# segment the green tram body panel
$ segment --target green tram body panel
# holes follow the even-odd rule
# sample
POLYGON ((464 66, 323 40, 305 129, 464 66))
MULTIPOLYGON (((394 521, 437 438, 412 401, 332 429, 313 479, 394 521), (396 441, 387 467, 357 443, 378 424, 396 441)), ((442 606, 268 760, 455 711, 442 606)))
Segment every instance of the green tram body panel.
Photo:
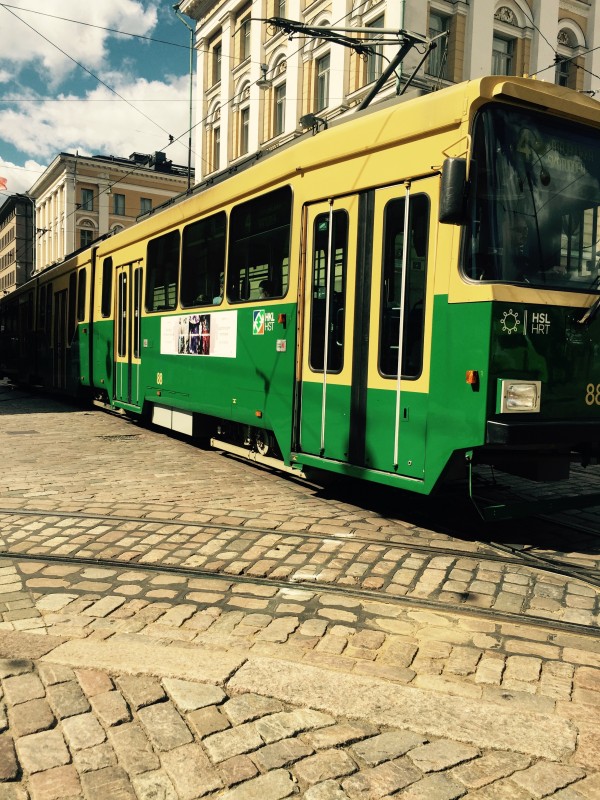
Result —
POLYGON ((270 304, 258 308, 245 306, 222 311, 201 308, 197 313, 171 315, 172 320, 192 316, 234 314, 236 321, 235 357, 177 353, 161 353, 161 328, 166 318, 159 315, 143 316, 141 323, 141 358, 140 379, 144 401, 273 431, 284 452, 291 442, 295 359, 296 306, 288 303, 270 304), (255 333, 254 320, 256 311, 266 314, 265 324, 255 333))

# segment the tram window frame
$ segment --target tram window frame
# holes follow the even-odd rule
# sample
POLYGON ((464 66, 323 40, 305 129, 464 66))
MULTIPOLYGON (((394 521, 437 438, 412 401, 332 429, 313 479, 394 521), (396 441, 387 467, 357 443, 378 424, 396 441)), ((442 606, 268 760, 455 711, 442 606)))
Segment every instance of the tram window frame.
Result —
POLYGON ((41 332, 46 330, 46 312, 47 306, 46 301, 47 285, 43 284, 40 288, 38 299, 39 306, 38 307, 38 328, 41 332))
POLYGON ((77 292, 77 275, 75 271, 69 275, 68 300, 68 315, 67 334, 68 342, 70 343, 74 337, 76 329, 76 321, 77 299, 76 290, 77 292))
POLYGON ((84 321, 86 317, 87 269, 84 266, 78 273, 77 298, 77 321, 80 322, 84 321))
MULTIPOLYGON (((333 289, 330 295, 329 326, 329 338, 327 374, 340 374, 344 367, 345 345, 345 310, 347 283, 349 237, 350 221, 348 211, 342 208, 333 211, 333 242, 334 262, 332 277, 333 289), (341 311, 341 327, 338 320, 341 311), (337 266, 341 270, 336 274, 337 266), (339 289, 336 293, 336 281, 339 289), (344 225, 339 225, 340 220, 344 225), (337 239, 339 234, 341 241, 337 239)), ((327 253, 329 237, 328 224, 330 215, 328 210, 316 216, 313 225, 313 243, 310 280, 311 294, 309 353, 309 365, 312 372, 324 373, 325 343, 324 329, 326 306, 323 301, 323 314, 317 314, 316 302, 327 298, 327 253), (325 222, 328 226, 321 231, 325 234, 324 247, 316 248, 319 232, 317 227, 325 222), (318 273, 323 278, 323 282, 316 283, 315 277, 318 273), (317 267, 317 251, 320 255, 317 267), (325 295, 321 296, 324 287, 325 295)))
MULTIPOLYGON (((426 193, 410 195, 409 222, 409 236, 407 264, 409 268, 405 290, 406 311, 404 316, 403 357, 401 368, 401 380, 417 380, 423 373, 425 321, 430 229, 431 223, 431 201, 426 193), (415 217, 418 213, 417 222, 424 224, 415 237, 415 217), (414 286, 417 273, 423 276, 414 286)), ((390 199, 385 206, 383 216, 383 236, 378 354, 378 372, 385 379, 398 380, 398 353, 395 354, 395 368, 392 368, 395 345, 399 338, 399 324, 401 315, 400 298, 402 275, 402 249, 398 260, 397 237, 404 233, 405 196, 390 199), (397 275, 400 280, 395 294, 392 279, 397 275)))
POLYGON ((112 308, 112 296, 113 274, 113 261, 112 256, 104 259, 102 267, 101 313, 102 318, 106 318, 110 317, 112 308))
POLYGON ((227 300, 233 304, 262 302, 267 299, 280 299, 286 296, 289 288, 293 198, 292 188, 287 185, 233 207, 230 214, 229 226, 227 270, 227 300), (268 283, 267 293, 265 297, 265 283, 268 283))
POLYGON ((132 303, 133 301, 133 332, 132 353, 134 359, 141 359, 141 351, 140 347, 141 339, 141 312, 142 298, 143 272, 141 267, 135 267, 133 276, 134 282, 132 303))
POLYGON ((45 312, 46 325, 44 329, 49 336, 52 328, 52 319, 53 297, 53 285, 50 281, 46 286, 46 314, 45 312))
POLYGON ((215 214, 196 221, 186 226, 183 231, 181 254, 181 269, 180 302, 182 309, 209 305, 220 305, 223 301, 222 287, 224 280, 227 237, 227 216, 224 210, 215 214))
POLYGON ((158 313, 176 309, 177 305, 179 277, 179 270, 181 246, 181 232, 177 229, 150 240, 147 246, 145 309, 147 313, 158 313), (162 302, 160 302, 162 292, 162 302))

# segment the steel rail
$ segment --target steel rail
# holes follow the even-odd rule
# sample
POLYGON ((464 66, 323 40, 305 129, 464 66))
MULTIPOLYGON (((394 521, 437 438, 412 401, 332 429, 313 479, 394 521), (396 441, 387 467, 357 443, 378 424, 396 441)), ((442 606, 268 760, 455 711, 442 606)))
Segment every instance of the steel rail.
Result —
MULTIPOLYGON (((465 606, 450 606, 442 601, 423 598, 393 595, 375 590, 358 589, 350 587, 305 580, 284 580, 264 578, 242 575, 230 575, 194 568, 179 567, 172 565, 142 564, 134 563, 137 571, 159 572, 223 582, 224 579, 232 584, 244 584, 277 587, 281 589, 299 588, 317 593, 328 594, 351 595, 368 601, 389 603, 393 605, 426 608, 442 612, 487 619, 495 622, 526 625, 550 631, 568 632, 597 639, 600 631, 600 627, 546 619, 535 615, 521 615, 503 611, 465 606)), ((8 559, 14 561, 47 561, 51 563, 66 563, 117 569, 131 571, 133 562, 123 562, 118 560, 77 556, 18 554, 0 550, 0 559, 8 559)), ((90 592, 72 589, 85 594, 90 592)))

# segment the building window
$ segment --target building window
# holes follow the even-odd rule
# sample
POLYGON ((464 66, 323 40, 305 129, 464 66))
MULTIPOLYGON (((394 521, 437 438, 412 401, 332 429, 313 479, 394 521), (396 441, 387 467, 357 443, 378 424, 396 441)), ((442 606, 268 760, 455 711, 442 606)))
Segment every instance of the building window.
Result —
POLYGON ((114 194, 114 215, 125 215, 125 195, 121 194, 114 194))
MULTIPOLYGON (((436 41, 437 47, 430 54, 427 60, 426 70, 428 74, 438 78, 447 79, 447 60, 448 40, 448 36, 442 36, 436 41)), ((450 20, 442 15, 431 13, 429 19, 429 38, 439 37, 441 34, 448 33, 450 20)))
POLYGON ((576 88, 576 66, 574 58, 574 49, 578 44, 568 29, 563 29, 559 31, 557 39, 556 66, 555 71, 555 83, 558 85, 571 88, 576 88))
POLYGON ((222 48, 221 44, 216 44, 213 49, 212 60, 212 81, 213 85, 221 81, 222 57, 222 48))
POLYGON ((316 60, 316 111, 320 111, 326 108, 329 104, 330 61, 330 55, 327 54, 316 60))
POLYGON ((497 75, 510 75, 514 74, 514 39, 505 39, 494 35, 493 41, 492 62, 492 74, 497 75))
POLYGON ((274 17, 285 18, 286 16, 286 0, 274 0, 274 17))
MULTIPOLYGON (((381 75, 383 71, 383 45, 379 44, 371 44, 373 52, 367 55, 366 70, 366 82, 369 83, 375 82, 381 75)), ((380 16, 375 20, 366 26, 374 29, 384 27, 384 17, 380 16)), ((376 34, 373 34, 368 37, 371 38, 376 34)))
POLYGON ((251 20, 249 16, 241 21, 240 30, 240 61, 244 61, 250 57, 250 48, 251 44, 250 40, 251 28, 251 20))
POLYGON ((94 239, 94 231, 90 229, 80 229, 80 247, 87 247, 91 244, 94 239))
POLYGON ((213 127, 212 136, 212 170, 218 170, 220 166, 220 127, 213 127))
POLYGON ((286 96, 286 86, 285 82, 275 87, 274 92, 274 135, 276 136, 282 134, 285 129, 285 118, 286 96))
POLYGON ((93 211, 93 204, 94 194, 93 190, 89 189, 81 188, 81 200, 80 209, 86 211, 93 211))
POLYGON ((569 87, 570 85, 570 80, 572 61, 564 60, 559 58, 556 64, 556 68, 555 83, 560 86, 569 87))
POLYGON ((152 210, 152 200, 149 198, 144 198, 142 197, 140 201, 140 210, 141 214, 148 213, 152 210))
POLYGON ((240 110, 240 122, 239 151, 239 155, 243 155, 249 152, 249 133, 250 111, 249 107, 245 107, 240 110))

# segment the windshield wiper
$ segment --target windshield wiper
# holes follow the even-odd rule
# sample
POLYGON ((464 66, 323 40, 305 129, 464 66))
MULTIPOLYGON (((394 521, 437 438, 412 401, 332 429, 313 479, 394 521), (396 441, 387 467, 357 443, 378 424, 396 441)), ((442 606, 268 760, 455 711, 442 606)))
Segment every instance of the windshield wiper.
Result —
MULTIPOLYGON (((578 321, 579 324, 588 325, 592 322, 597 315, 600 308, 600 295, 599 295, 578 321)), ((592 290, 600 281, 600 272, 590 285, 589 290, 592 290)))

